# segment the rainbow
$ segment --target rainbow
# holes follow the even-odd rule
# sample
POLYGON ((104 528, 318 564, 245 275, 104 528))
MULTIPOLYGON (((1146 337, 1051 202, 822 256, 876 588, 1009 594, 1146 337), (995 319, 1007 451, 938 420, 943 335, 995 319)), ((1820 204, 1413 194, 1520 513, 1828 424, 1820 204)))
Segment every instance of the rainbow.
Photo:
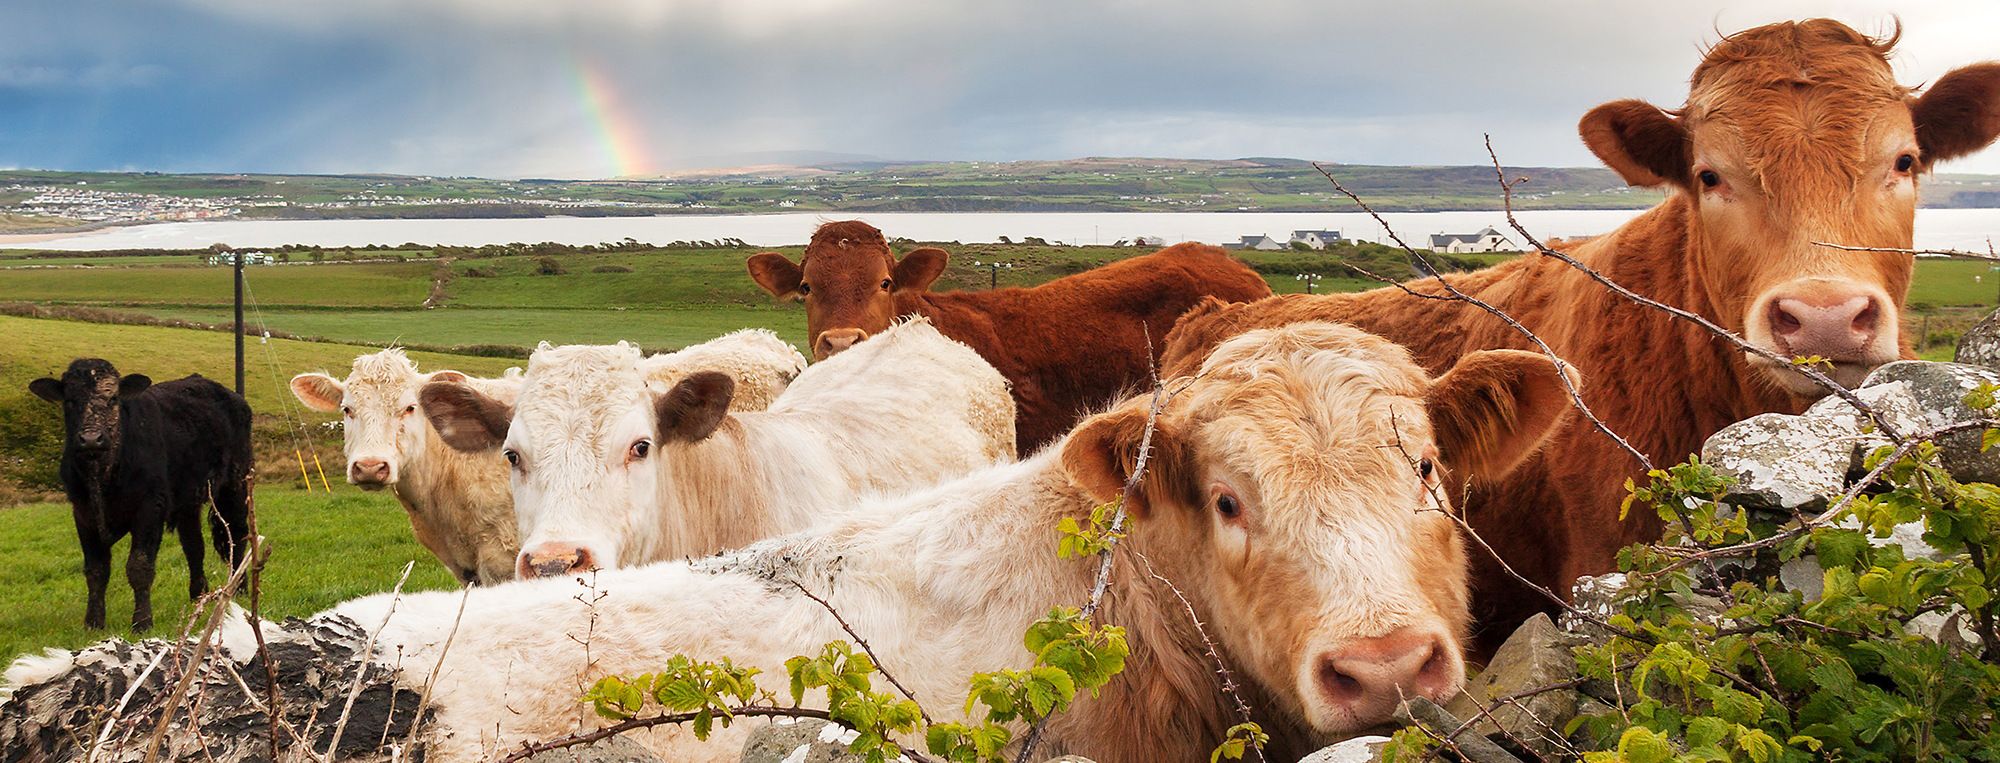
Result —
POLYGON ((586 118, 592 123, 604 155, 617 177, 641 176, 652 172, 654 167, 648 155, 641 122, 621 100, 610 79, 599 65, 578 55, 571 55, 571 62, 580 105, 586 118))

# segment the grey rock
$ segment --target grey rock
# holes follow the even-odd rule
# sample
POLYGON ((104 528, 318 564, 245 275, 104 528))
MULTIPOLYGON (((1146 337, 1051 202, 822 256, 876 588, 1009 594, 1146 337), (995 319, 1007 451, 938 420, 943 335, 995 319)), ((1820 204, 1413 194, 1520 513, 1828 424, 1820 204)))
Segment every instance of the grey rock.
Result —
POLYGON ((527 759, 527 763, 665 763, 664 760, 634 740, 620 736, 613 736, 591 744, 539 753, 527 759))
POLYGON ((1788 514, 1794 511, 1814 512, 1825 508, 1831 496, 1840 494, 1847 486, 1847 476, 1854 463, 1857 440, 1880 444, 1880 438, 1865 438, 1860 431, 1860 420, 1849 407, 1845 412, 1826 416, 1762 414, 1726 427, 1708 439, 1701 450, 1702 461, 1735 482, 1723 499, 1731 505, 1753 510, 1765 510, 1788 514))
MULTIPOLYGON (((858 735, 853 730, 823 720, 775 718, 753 727, 748 737, 740 760, 744 763, 858 763, 864 759, 850 752, 847 747, 858 735)), ((899 756, 893 760, 908 762, 907 757, 899 756)))
MULTIPOLYGON (((1464 725, 1460 719, 1428 699, 1420 696, 1406 699, 1399 704, 1393 715, 1394 719, 1406 726, 1421 726, 1443 735, 1464 725)), ((1457 736, 1452 740, 1458 751, 1468 763, 1521 763, 1520 759, 1485 737, 1470 732, 1457 736)))
POLYGON ((1815 555, 1806 555, 1783 563, 1779 571, 1780 582, 1786 590, 1801 593, 1807 603, 1818 601, 1823 592, 1824 572, 1815 555))
MULTIPOLYGON (((1897 361, 1878 368, 1863 381, 1862 391, 1877 393, 1859 395, 1886 418, 1903 434, 1908 435, 1973 421, 1984 415, 1963 404, 1965 395, 1981 384, 2000 384, 2000 371, 1972 365, 1918 361, 1897 361)), ((1980 431, 1971 429, 1943 437, 1938 442, 1943 465, 1961 482, 2000 482, 2000 451, 1979 453, 1980 431)), ((1823 410, 1854 410, 1843 401, 1831 397, 1818 402, 1804 414, 1809 417, 1823 410)))
MULTIPOLYGON (((1608 729, 1602 734, 1592 734, 1589 724, 1582 724, 1570 737, 1572 744, 1580 749, 1592 750, 1615 749, 1618 735, 1608 729)), ((1576 714, 1580 717, 1596 717, 1617 713, 1616 707, 1586 695, 1578 704, 1576 714)))
POLYGON ((1521 625, 1497 651, 1489 665, 1444 707, 1458 718, 1474 718, 1483 707, 1494 706, 1473 729, 1478 733, 1493 737, 1505 734, 1543 755, 1553 755, 1561 746, 1561 740, 1552 738, 1575 716, 1580 694, 1573 688, 1547 691, 1494 707, 1496 701, 1519 693, 1575 679, 1576 665, 1572 650, 1577 641, 1563 632, 1546 614, 1537 614, 1521 625))
POLYGON ((1300 759, 1299 763, 1368 763, 1379 760, 1379 752, 1382 746, 1391 740, 1387 737, 1372 735, 1351 738, 1316 751, 1300 759))
MULTIPOLYGON (((1580 577, 1572 587, 1570 600, 1575 609, 1600 619, 1605 619, 1620 611, 1627 580, 1623 573, 1611 573, 1603 575, 1580 577)), ((1565 611, 1560 622, 1563 629, 1569 633, 1592 639, 1609 637, 1606 632, 1583 618, 1565 611)))
POLYGON ((1954 360, 1959 363, 2000 370, 2000 309, 1988 315, 1962 334, 1955 351, 1954 360))

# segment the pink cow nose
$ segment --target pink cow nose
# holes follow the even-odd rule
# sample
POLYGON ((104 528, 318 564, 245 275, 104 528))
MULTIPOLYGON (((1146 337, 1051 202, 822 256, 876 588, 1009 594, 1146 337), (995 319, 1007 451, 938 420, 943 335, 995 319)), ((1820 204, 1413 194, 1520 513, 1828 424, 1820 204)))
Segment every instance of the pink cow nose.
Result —
POLYGON ((566 543, 544 543, 523 551, 517 561, 517 572, 521 578, 552 577, 585 572, 597 567, 594 556, 586 547, 566 543))
POLYGON ((867 332, 857 328, 830 329, 820 333, 815 344, 815 354, 818 359, 824 359, 847 349, 868 337, 867 332))
POLYGON ((372 486, 377 487, 387 483, 390 478, 390 465, 386 460, 372 458, 356 459, 349 466, 349 482, 366 487, 372 486))
POLYGON ((1320 689, 1327 701, 1358 718, 1370 720, 1387 719, 1402 697, 1420 695, 1442 702, 1458 685, 1449 644, 1436 632, 1405 627, 1383 636, 1355 640, 1321 657, 1317 676, 1320 689))
POLYGON ((1877 337, 1882 314, 1878 301, 1871 295, 1848 292, 1816 297, 1780 297, 1771 301, 1768 316, 1773 336, 1777 339, 1781 350, 1795 357, 1818 356, 1835 360, 1852 360, 1864 356, 1877 337))

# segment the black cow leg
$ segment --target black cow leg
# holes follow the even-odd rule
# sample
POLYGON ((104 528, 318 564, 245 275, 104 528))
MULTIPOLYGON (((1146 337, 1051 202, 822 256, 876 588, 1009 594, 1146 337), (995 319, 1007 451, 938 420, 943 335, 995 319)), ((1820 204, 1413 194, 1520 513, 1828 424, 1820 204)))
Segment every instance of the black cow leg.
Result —
POLYGON ((205 549, 200 518, 204 506, 198 505, 181 513, 176 529, 180 545, 187 560, 189 575, 189 600, 197 599, 207 590, 204 566, 205 549))
POLYGON ((155 576, 157 552, 162 539, 163 525, 149 523, 133 533, 126 566, 126 574, 133 590, 134 608, 132 627, 135 632, 142 632, 151 628, 153 621, 151 591, 155 576))
POLYGON ((84 564, 84 570, 88 593, 86 614, 84 620, 86 628, 105 629, 105 604, 106 590, 111 572, 111 545, 92 534, 85 536, 80 532, 84 564))

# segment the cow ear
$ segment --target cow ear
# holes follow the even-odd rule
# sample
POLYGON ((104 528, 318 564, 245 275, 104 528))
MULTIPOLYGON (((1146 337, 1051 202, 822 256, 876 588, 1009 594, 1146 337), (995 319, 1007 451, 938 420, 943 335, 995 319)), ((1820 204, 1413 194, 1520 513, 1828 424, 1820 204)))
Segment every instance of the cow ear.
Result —
POLYGON ((47 401, 60 404, 65 400, 61 383, 53 378, 43 377, 31 381, 28 386, 29 390, 37 396, 47 401))
POLYGON ((762 252, 750 257, 746 263, 751 278, 761 287, 778 299, 789 299, 798 297, 803 275, 801 267, 793 263, 781 254, 774 252, 762 252))
POLYGON ((1686 187, 1691 181, 1689 176, 1691 164, 1687 134, 1677 120, 1656 106, 1641 100, 1629 99, 1602 104, 1586 114, 1578 125, 1581 137, 1591 151, 1632 186, 1654 187, 1670 183, 1686 187))
POLYGON ((427 418, 446 444, 459 451, 475 453, 487 451, 499 446, 505 441, 512 416, 511 406, 488 397, 465 385, 449 382, 433 382, 425 385, 419 392, 419 402, 427 418))
POLYGON ((290 382, 290 389, 297 399, 308 408, 322 412, 333 412, 339 410, 345 391, 342 382, 324 373, 303 373, 294 377, 290 382))
MULTIPOLYGON (((1097 502, 1111 502, 1121 496, 1137 464, 1149 409, 1143 405, 1133 405, 1091 417, 1077 427, 1062 445, 1061 462, 1070 479, 1085 490, 1097 502)), ((1166 424, 1156 419, 1151 442, 1152 454, 1147 460, 1141 485, 1126 507, 1134 516, 1142 518, 1150 515, 1156 502, 1170 500, 1198 506, 1200 499, 1183 445, 1166 424)))
POLYGON ((142 374, 126 374, 120 379, 119 392, 120 397, 128 397, 140 394, 152 385, 152 379, 142 374))
POLYGON ((1919 145, 1926 165, 1972 153, 1992 143, 2000 133, 2000 63, 1984 63, 1953 70, 1925 89, 1923 95, 1913 100, 1911 107, 1919 145))
POLYGON ((429 382, 438 382, 463 383, 468 382, 468 377, 461 372, 453 370, 441 370, 430 374, 427 380, 429 382))
POLYGON ((725 374, 711 371, 691 373, 655 402, 656 423, 661 441, 698 442, 710 436, 726 420, 735 385, 733 379, 725 374))
MULTIPOLYGON (((1491 350, 1467 354, 1444 375, 1433 382, 1425 400, 1440 458, 1446 466, 1464 477, 1488 481, 1502 477, 1537 451, 1573 408, 1562 374, 1546 355, 1518 350, 1491 350)), ((1577 374, 1570 370, 1570 382, 1579 384, 1577 374)))
POLYGON ((896 291, 922 292, 928 289, 944 270, 949 260, 949 254, 944 250, 934 247, 922 247, 906 254, 895 265, 892 272, 893 283, 896 291))

